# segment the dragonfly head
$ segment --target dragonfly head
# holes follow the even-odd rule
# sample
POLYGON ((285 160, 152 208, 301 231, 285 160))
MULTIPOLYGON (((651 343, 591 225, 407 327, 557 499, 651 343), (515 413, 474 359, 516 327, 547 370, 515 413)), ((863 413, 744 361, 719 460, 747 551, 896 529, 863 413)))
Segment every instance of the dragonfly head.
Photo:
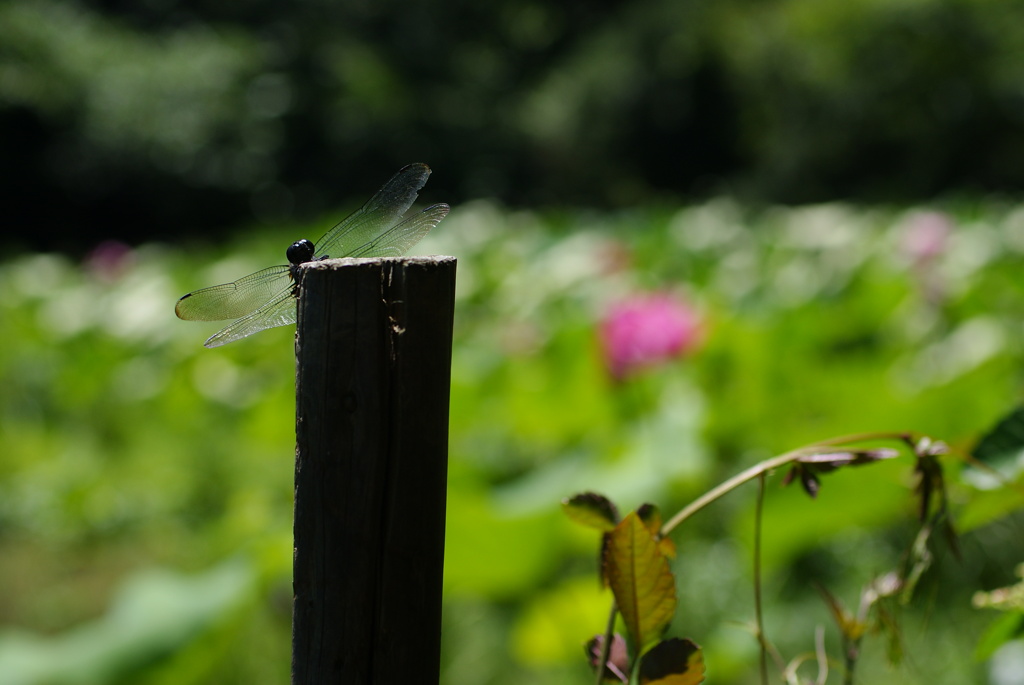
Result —
POLYGON ((290 264, 297 265, 302 263, 311 261, 314 253, 314 244, 305 238, 294 243, 287 249, 286 254, 288 260, 290 264))

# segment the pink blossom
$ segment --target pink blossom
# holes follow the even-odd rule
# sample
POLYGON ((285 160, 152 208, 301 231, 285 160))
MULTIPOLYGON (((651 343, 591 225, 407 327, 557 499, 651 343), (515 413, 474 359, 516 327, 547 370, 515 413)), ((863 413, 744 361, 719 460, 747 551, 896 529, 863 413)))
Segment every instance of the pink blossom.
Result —
POLYGON ((902 251, 910 258, 912 262, 918 265, 932 261, 946 251, 953 228, 953 222, 949 216, 943 213, 935 211, 922 211, 914 214, 910 217, 903 232, 902 241, 902 251))
POLYGON ((933 304, 940 304, 946 297, 946 281, 939 265, 939 258, 949 249, 950 237, 955 227, 953 220, 946 214, 935 211, 923 211, 912 214, 903 228, 902 239, 902 251, 911 264, 911 276, 925 300, 933 304))
POLYGON ((124 243, 114 240, 105 240, 94 247, 85 258, 84 263, 85 270, 101 281, 110 282, 116 282, 132 264, 134 257, 133 249, 124 243))
POLYGON ((652 293, 631 297, 612 306, 601 323, 600 332, 605 360, 611 374, 617 380, 621 380, 641 369, 669 361, 694 349, 700 340, 700 323, 698 314, 692 307, 667 293, 652 293))

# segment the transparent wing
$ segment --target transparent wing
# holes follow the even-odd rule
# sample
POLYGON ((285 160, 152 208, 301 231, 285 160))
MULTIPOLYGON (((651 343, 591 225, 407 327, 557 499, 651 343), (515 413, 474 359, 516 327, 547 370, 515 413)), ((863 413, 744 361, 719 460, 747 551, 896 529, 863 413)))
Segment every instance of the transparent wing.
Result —
POLYGON ((175 307, 175 312, 178 317, 185 320, 212 321, 231 319, 247 315, 266 303, 277 295, 290 291, 291 285, 288 266, 274 266, 254 273, 230 283, 200 289, 187 294, 179 299, 175 307))
POLYGON ((329 231, 315 244, 315 257, 351 257, 353 250, 371 243, 396 223, 405 213, 417 198, 419 190, 424 186, 431 171, 426 164, 412 164, 402 168, 388 181, 358 210, 343 220, 329 231))
POLYGON ((262 307, 235 321, 211 337, 204 343, 205 347, 212 348, 232 342, 266 329, 295 323, 297 319, 297 301, 291 294, 290 289, 283 292, 262 307))
MULTIPOLYGON (((416 199, 431 172, 426 164, 412 164, 403 168, 386 183, 358 210, 327 232, 316 245, 314 258, 347 257, 397 256, 403 254, 448 214, 449 206, 439 203, 397 224, 416 199)), ((200 289, 183 296, 174 307, 177 315, 181 319, 207 321, 238 319, 204 342, 207 347, 220 346, 269 328, 291 324, 296 321, 297 313, 288 266, 275 266, 254 273, 230 283, 200 289)))
POLYGON ((449 213, 450 207, 446 204, 436 204, 416 214, 387 230, 370 241, 353 250, 346 256, 353 257, 388 257, 401 256, 421 239, 449 213))

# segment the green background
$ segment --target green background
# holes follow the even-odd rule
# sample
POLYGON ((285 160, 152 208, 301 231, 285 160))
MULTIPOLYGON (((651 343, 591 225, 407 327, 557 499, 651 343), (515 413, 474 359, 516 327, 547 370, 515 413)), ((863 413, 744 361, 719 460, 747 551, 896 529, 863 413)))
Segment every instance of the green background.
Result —
MULTIPOLYGON (((948 207, 954 226, 942 255, 916 267, 902 245, 918 216, 913 210, 833 204, 753 212, 725 199, 671 210, 537 214, 474 201, 457 208, 414 252, 458 255, 459 269, 452 389, 443 665, 445 683, 590 682, 581 644, 603 628, 609 601, 596 582, 597 535, 562 516, 560 499, 585 490, 603 491, 625 511, 649 500, 667 517, 709 487, 763 458, 815 440, 861 431, 915 430, 966 448, 1020 400, 1020 271, 1024 256, 1024 210, 992 203, 948 207), (647 290, 668 290, 701 312, 705 340, 693 353, 621 383, 611 381, 604 365, 596 327, 613 301, 647 290)), ((288 678, 294 398, 292 328, 275 329, 214 351, 200 344, 218 325, 180 322, 172 314, 175 297, 190 288, 229 279, 276 260, 281 231, 243 235, 209 255, 153 243, 133 252, 120 273, 86 268, 57 255, 27 255, 0 267, 0 443, 0 573, 1 671, 27 675, 17 683, 272 683, 288 678)), ((770 480, 764 532, 766 628, 788 659, 813 649, 814 628, 830 621, 813 583, 821 583, 853 607, 862 584, 897 565, 914 532, 912 461, 906 458, 826 475, 817 501, 770 480)), ((946 458, 955 521, 965 529, 960 563, 942 545, 913 605, 901 611, 906 658, 897 671, 886 670, 884 637, 868 636, 861 677, 912 683, 984 682, 987 665, 972 658, 978 638, 996 614, 970 608, 972 592, 1011 584, 1021 552, 1019 497, 966 472, 956 456, 946 458)), ((753 488, 732 494, 676 531, 679 610, 670 632, 702 644, 713 682, 753 683, 751 544, 753 488)))

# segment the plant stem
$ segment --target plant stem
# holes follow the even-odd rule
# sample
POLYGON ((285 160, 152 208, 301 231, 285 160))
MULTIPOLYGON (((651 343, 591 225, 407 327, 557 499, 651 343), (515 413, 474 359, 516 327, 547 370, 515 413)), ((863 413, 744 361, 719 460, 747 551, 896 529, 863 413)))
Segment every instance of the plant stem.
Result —
POLYGON ((596 685, 601 685, 604 681, 604 674, 609 656, 614 632, 614 627, 617 614, 617 605, 613 602, 611 608, 603 642, 601 647, 599 661, 596 671, 597 675, 596 685))
MULTIPOLYGON (((768 643, 764 635, 761 577, 761 521, 766 488, 766 477, 768 473, 808 455, 819 454, 825 450, 870 441, 892 440, 909 443, 914 436, 904 432, 872 432, 836 437, 799 448, 761 462, 743 471, 708 491, 678 512, 661 527, 660 536, 666 536, 680 524, 704 508, 740 486, 756 478, 759 482, 756 510, 754 545, 754 594, 757 637, 760 647, 760 673, 762 685, 768 685, 768 652, 772 652, 781 669, 783 665, 775 652, 768 643)), ((601 678, 616 614, 616 608, 613 604, 608 630, 602 650, 602 666, 599 670, 598 685, 601 685, 601 678)), ((819 679, 822 674, 819 665, 819 679)), ((846 674, 851 674, 849 667, 846 674)))
POLYGON ((738 487, 775 469, 785 465, 802 456, 819 452, 824 448, 833 447, 867 441, 884 440, 895 440, 904 441, 908 434, 896 432, 875 432, 849 435, 829 439, 793 450, 761 462, 730 478, 690 503, 663 525, 659 533, 663 536, 667 535, 678 525, 702 509, 738 487))
POLYGON ((806 454, 806 449, 799 449, 770 459, 753 466, 722 483, 695 500, 681 510, 662 526, 660 533, 664 536, 668 534, 681 523, 702 509, 743 484, 790 462, 799 456, 806 454))
POLYGON ((761 571, 761 536, 763 507, 766 485, 765 473, 761 472, 758 478, 758 493, 756 501, 754 538, 754 565, 753 572, 756 628, 758 641, 760 648, 760 673, 762 685, 768 685, 767 648, 767 640, 765 636, 763 617, 761 571))

